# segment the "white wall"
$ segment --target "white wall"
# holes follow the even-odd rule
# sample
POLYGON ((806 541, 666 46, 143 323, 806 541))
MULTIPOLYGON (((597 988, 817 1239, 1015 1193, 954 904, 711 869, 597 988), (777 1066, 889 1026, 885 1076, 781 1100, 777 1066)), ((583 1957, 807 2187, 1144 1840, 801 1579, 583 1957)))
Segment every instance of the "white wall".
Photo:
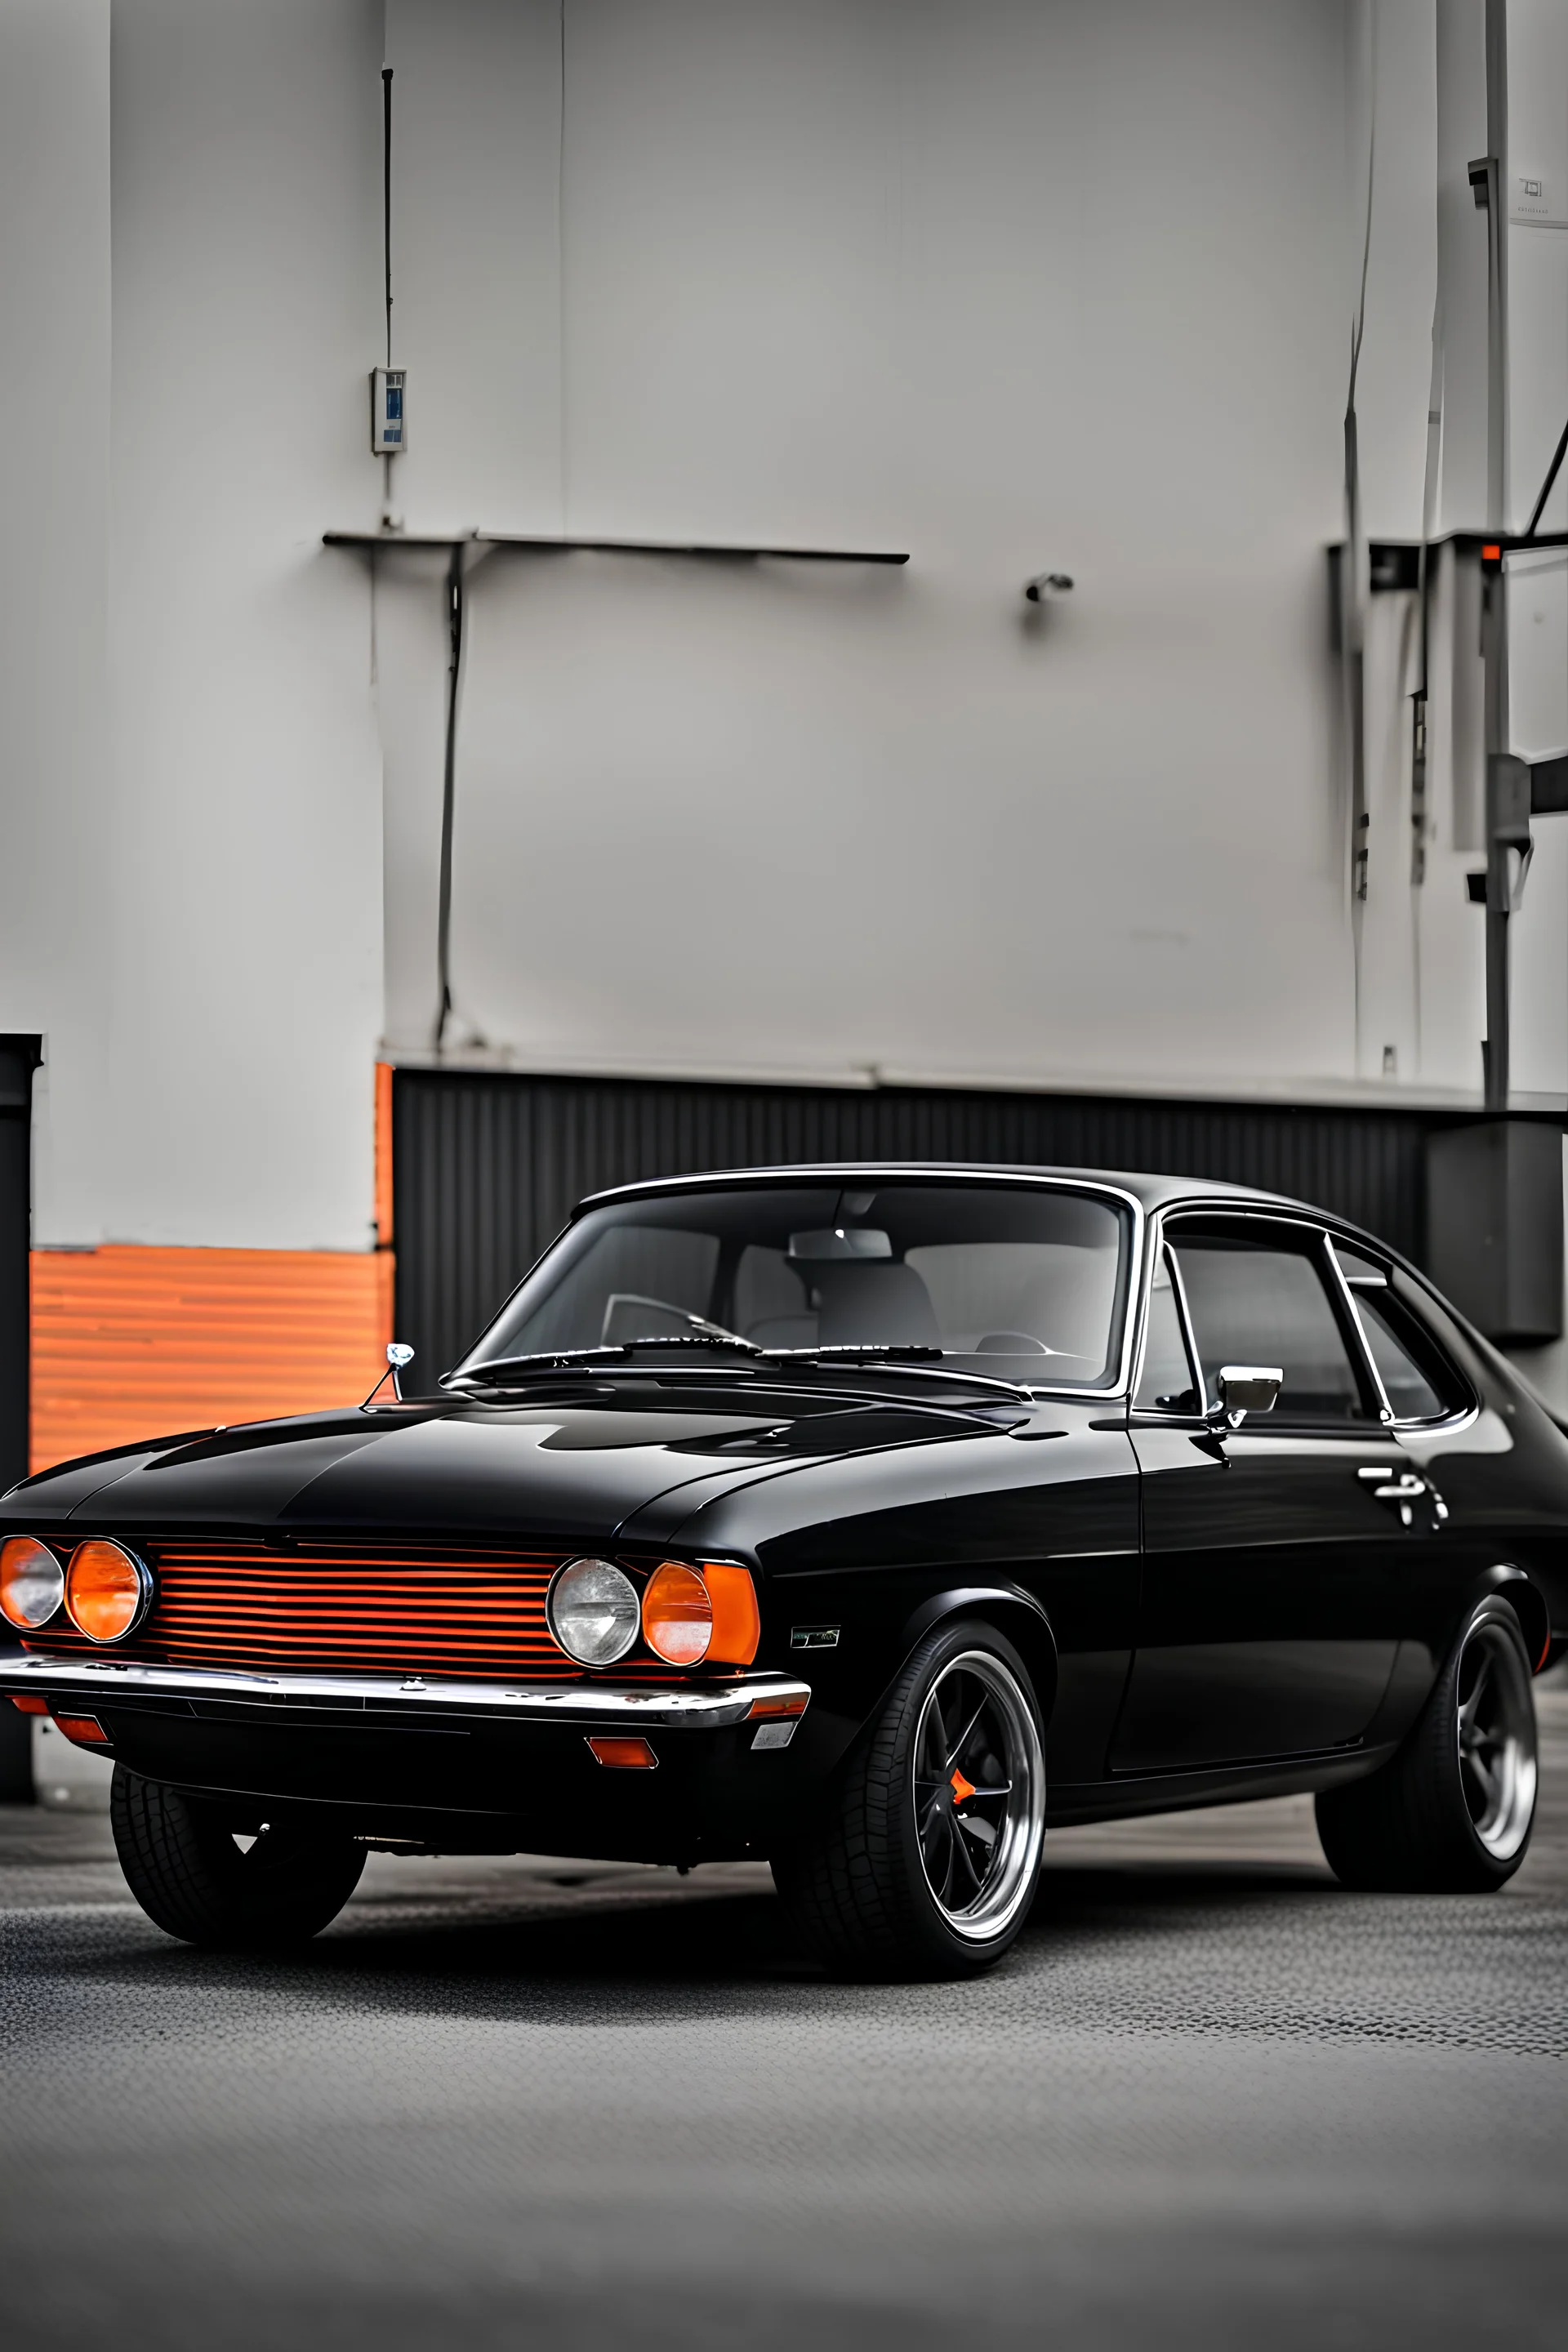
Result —
POLYGON ((10 0, 0 15, 0 356, 6 427, 0 451, 0 709, 5 847, 0 865, 0 1025, 46 1033, 37 1121, 35 1239, 353 1248, 370 1241, 373 1065, 381 1024, 380 778, 363 583, 319 547, 324 524, 374 521, 380 481, 367 449, 365 376, 379 337, 379 6, 374 0, 118 0, 106 4, 10 0))
POLYGON ((380 10, 374 0, 116 1, 114 18, 114 521, 112 664, 119 934, 112 997, 116 1148, 105 1229, 121 1239, 308 1247, 363 1247, 370 1237, 373 1065, 381 1022, 380 776, 370 691, 368 614, 362 583, 319 547, 323 526, 374 520, 378 470, 367 449, 365 377, 378 343, 380 10))
POLYGON ((105 829, 110 799, 105 671, 109 512, 110 226, 110 20, 108 0, 5 0, 0 10, 0 1028, 48 1033, 52 1057, 37 1082, 39 1186, 62 1226, 90 1234, 100 1213, 105 1069, 103 935, 110 916, 105 829))
MULTIPOLYGON (((1447 320, 1440 528, 1470 521, 1483 233, 1461 167, 1485 142, 1478 0, 5 0, 0 6, 0 380, 12 425, 0 447, 0 1025, 47 1033, 39 1118, 38 1237, 357 1247, 368 1240, 373 1056, 427 1051, 433 1017, 445 634, 438 558, 324 553, 323 527, 374 525, 382 478, 365 446, 364 373, 381 348, 379 70, 395 66, 395 355, 412 369, 412 440, 393 485, 406 526, 909 548, 907 571, 493 554, 473 572, 461 746, 454 936, 459 1036, 521 1066, 1317 1091, 1378 1075, 1473 1091, 1479 1079, 1481 923, 1463 895, 1475 848, 1438 710, 1428 887, 1410 890, 1405 720, 1412 645, 1396 599, 1373 611, 1373 872, 1357 975, 1322 550, 1343 528, 1341 419, 1361 235, 1375 13, 1377 167, 1360 406, 1368 529, 1417 530, 1440 221, 1447 320), (1025 577, 1060 567, 1079 586, 1045 612, 1024 605, 1025 577)), ((1516 491, 1568 412, 1568 228, 1513 228, 1516 491)), ((1519 1082, 1568 1088, 1568 824, 1542 843, 1519 934, 1519 1082)), ((1521 130, 1568 184, 1560 11, 1513 0, 1510 52, 1521 130)), ((1520 726, 1568 740, 1568 592, 1552 566, 1533 580, 1515 694, 1520 726)))
MULTIPOLYGON (((490 1045, 534 1065, 1216 1082, 1286 1087, 1354 1075, 1355 1035, 1321 551, 1342 527, 1341 430, 1358 197, 1350 152, 1351 12, 1316 0, 1124 0, 1111 6, 984 0, 958 12, 930 0, 569 0, 562 160, 557 7, 395 0, 388 21, 399 121, 397 352, 413 369, 413 449, 397 484, 409 530, 463 523, 544 531, 910 548, 907 573, 491 556, 474 578, 460 772, 453 961, 459 1010, 490 1045), (1026 576, 1059 566, 1079 584, 1043 618, 1020 600, 1026 576), (488 137, 504 93, 517 136, 488 137), (552 363, 565 405, 552 451, 552 363)), ((377 611, 388 764, 388 1032, 403 1051, 427 1045, 433 1004, 442 622, 435 576, 385 562, 377 611)), ((1426 14, 1395 5, 1386 40, 1423 60, 1426 79, 1381 197, 1393 215, 1374 276, 1373 452, 1401 512, 1419 495, 1432 286, 1431 163, 1412 160, 1435 107, 1426 14)))

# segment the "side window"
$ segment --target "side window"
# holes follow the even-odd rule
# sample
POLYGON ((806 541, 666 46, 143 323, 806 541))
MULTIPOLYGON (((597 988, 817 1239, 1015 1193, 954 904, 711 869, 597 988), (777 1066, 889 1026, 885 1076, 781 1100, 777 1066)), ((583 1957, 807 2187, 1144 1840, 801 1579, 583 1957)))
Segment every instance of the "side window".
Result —
POLYGON ((1332 1246, 1352 1294, 1368 1347, 1395 1420, 1399 1423, 1438 1419, 1463 1407, 1463 1388, 1419 1318, 1394 1290, 1388 1267, 1338 1239, 1332 1246))
POLYGON ((1142 1370, 1135 1403, 1137 1409, 1194 1414, 1201 1410, 1172 1277, 1169 1252, 1162 1250, 1152 1276, 1142 1370))
POLYGON ((1276 1413, 1282 1420, 1340 1424, 1366 1422, 1370 1416, 1312 1241, 1261 1236, 1255 1241, 1203 1234, 1175 1241, 1175 1255, 1187 1299, 1208 1404, 1217 1403, 1217 1373, 1225 1363, 1278 1365, 1284 1375, 1276 1413))
POLYGON ((1356 1287, 1354 1296, 1368 1345, 1396 1421, 1436 1419, 1455 1409, 1453 1399, 1444 1393, 1451 1386, 1432 1347, 1409 1314, 1389 1290, 1356 1287))

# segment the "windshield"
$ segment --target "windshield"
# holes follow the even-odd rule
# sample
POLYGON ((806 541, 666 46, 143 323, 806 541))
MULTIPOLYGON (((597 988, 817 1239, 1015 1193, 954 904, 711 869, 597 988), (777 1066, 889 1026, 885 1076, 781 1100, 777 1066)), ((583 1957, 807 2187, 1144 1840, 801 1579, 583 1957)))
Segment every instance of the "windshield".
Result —
POLYGON ((737 1186, 628 1201, 592 1211, 570 1227, 524 1282, 458 1371, 508 1359, 671 1341, 687 1352, 734 1343, 772 1351, 889 1350, 1030 1384, 1101 1387, 1113 1381, 1127 1251, 1127 1216, 1102 1195, 1017 1185, 889 1181, 858 1188, 737 1186))

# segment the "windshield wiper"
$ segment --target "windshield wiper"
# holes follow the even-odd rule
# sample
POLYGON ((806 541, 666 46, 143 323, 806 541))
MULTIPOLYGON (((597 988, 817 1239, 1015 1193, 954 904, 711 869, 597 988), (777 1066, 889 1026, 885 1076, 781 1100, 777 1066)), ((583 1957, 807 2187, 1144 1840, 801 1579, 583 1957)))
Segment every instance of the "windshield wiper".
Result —
POLYGON ((485 1361, 444 1376, 439 1385, 447 1388, 472 1381, 494 1386, 497 1376, 583 1366, 586 1369, 624 1360, 636 1349, 733 1347, 752 1357, 762 1357, 767 1352, 755 1343, 715 1326, 700 1332, 637 1339, 626 1342, 542 1350, 485 1361))
POLYGON ((504 1386, 509 1379, 575 1369, 614 1368, 640 1349, 734 1348, 759 1362, 782 1367, 821 1364, 826 1368, 860 1363, 895 1374, 997 1391, 1016 1400, 1030 1402, 1032 1391, 1018 1383, 945 1364, 941 1348, 891 1343, 845 1343, 797 1348, 766 1348, 715 1325, 698 1332, 586 1347, 564 1348, 493 1360, 444 1376, 440 1387, 504 1386))
POLYGON ((865 1343, 843 1343, 812 1347, 760 1349, 769 1361, 828 1362, 864 1361, 889 1371, 999 1390, 1017 1400, 1030 1401, 1031 1391, 1018 1383, 943 1364, 944 1350, 935 1346, 865 1343))

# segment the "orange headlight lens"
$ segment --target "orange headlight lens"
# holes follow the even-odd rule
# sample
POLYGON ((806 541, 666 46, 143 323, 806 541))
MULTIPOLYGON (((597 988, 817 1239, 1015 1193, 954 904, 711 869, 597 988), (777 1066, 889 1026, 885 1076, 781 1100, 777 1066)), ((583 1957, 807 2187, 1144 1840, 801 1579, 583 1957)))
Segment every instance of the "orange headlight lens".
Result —
POLYGON ((642 1622, 644 1640, 656 1654, 673 1666, 691 1666, 703 1662, 748 1664, 754 1659, 760 1640, 760 1613, 750 1571, 734 1564, 704 1562, 700 1570, 668 1560, 650 1578, 643 1594, 642 1622))
POLYGON ((6 1539, 0 1549, 0 1610, 11 1624, 26 1632, 43 1626, 56 1612, 63 1597, 64 1577, 58 1559, 47 1547, 32 1538, 16 1537, 6 1539))
POLYGON ((120 1640, 131 1632, 144 1612, 152 1596, 152 1579, 144 1566, 119 1544, 96 1538, 81 1543, 72 1554, 65 1577, 65 1599, 68 1614, 79 1632, 97 1643, 120 1640))
POLYGON ((642 1608, 643 1638, 657 1655, 671 1665, 689 1666, 700 1663, 708 1654, 713 1633, 713 1610, 706 1585, 696 1571, 681 1563, 665 1562, 654 1572, 644 1591, 642 1608))

